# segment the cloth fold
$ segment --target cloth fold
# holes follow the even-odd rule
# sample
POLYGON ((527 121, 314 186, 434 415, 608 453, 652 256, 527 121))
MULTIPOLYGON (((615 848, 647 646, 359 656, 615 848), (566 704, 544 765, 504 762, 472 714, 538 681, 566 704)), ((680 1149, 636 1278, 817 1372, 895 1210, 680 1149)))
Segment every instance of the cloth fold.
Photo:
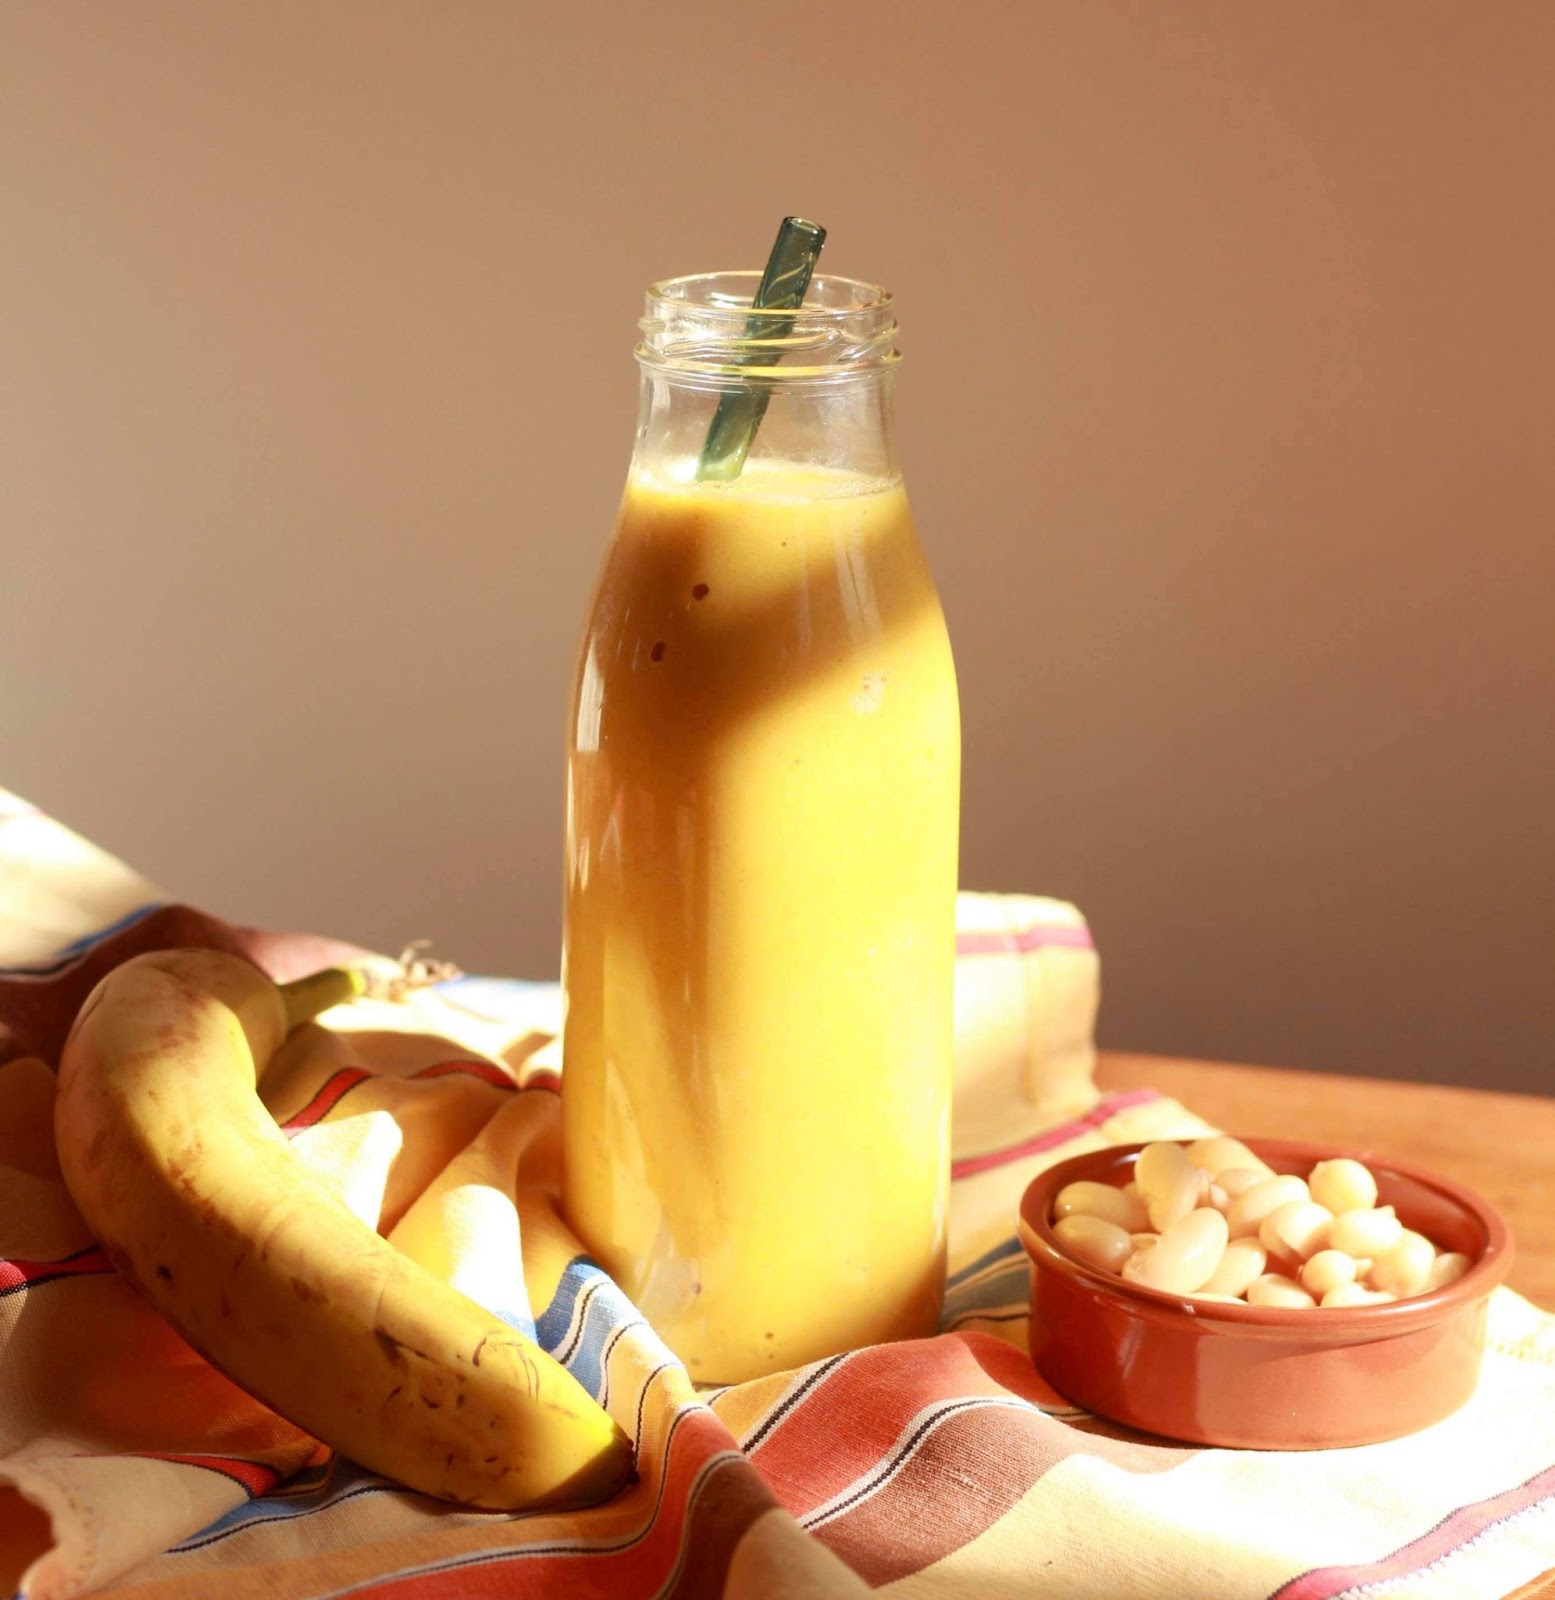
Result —
POLYGON ((637 1441, 639 1480, 607 1504, 580 1512, 515 1516, 459 1510, 407 1491, 329 1453, 213 1371, 116 1277, 73 1210, 52 1155, 53 1064, 74 1012, 103 971, 141 949, 201 943, 240 951, 283 980, 355 952, 325 939, 253 932, 168 902, 122 865, 0 791, 0 1592, 53 1600, 93 1591, 150 1599, 462 1595, 857 1595, 1335 1596, 1378 1585, 1389 1595, 1500 1595, 1555 1565, 1555 1320, 1505 1290, 1495 1296, 1484 1378, 1471 1404, 1436 1427, 1394 1444, 1310 1455, 1202 1450, 1128 1433, 1074 1408, 1045 1384, 1025 1356, 1027 1267, 1012 1231, 1016 1198, 1037 1169, 1089 1147, 1207 1131, 1188 1109, 1148 1091, 1101 1097, 1093 1084, 1096 952, 1075 908, 1022 896, 961 898, 951 1268, 941 1334, 931 1339, 864 1349, 756 1382, 699 1394, 667 1347, 569 1234, 559 1210, 558 994, 553 984, 461 979, 397 1004, 357 1001, 294 1033, 262 1076, 260 1093, 301 1159, 330 1179, 365 1222, 559 1357, 637 1441))

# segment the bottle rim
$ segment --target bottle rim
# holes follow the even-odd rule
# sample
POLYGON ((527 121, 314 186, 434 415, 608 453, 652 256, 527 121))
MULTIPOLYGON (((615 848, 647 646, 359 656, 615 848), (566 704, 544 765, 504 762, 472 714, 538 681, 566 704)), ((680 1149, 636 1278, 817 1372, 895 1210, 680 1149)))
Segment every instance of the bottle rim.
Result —
POLYGON ((745 384, 834 383, 883 373, 899 361, 893 294, 881 286, 833 274, 815 274, 804 304, 798 308, 753 310, 752 303, 761 272, 743 270, 693 274, 662 280, 648 287, 636 358, 642 366, 680 378, 726 383, 733 378, 745 384))

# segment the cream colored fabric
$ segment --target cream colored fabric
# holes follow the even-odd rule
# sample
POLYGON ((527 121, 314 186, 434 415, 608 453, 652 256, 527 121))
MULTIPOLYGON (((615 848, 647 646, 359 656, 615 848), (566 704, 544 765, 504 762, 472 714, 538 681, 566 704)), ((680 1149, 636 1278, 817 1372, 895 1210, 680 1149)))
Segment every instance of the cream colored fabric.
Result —
POLYGON ((337 1460, 208 1367, 112 1271, 71 1206, 52 1154, 53 1071, 23 1044, 58 1039, 96 971, 163 938, 216 941, 286 975, 321 965, 340 949, 318 940, 247 933, 178 907, 68 831, 3 795, 0 802, 0 1379, 0 1595, 22 1582, 28 1600, 64 1600, 94 1590, 138 1600, 310 1600, 349 1594, 396 1600, 524 1591, 610 1598, 673 1593, 765 1600, 802 1595, 848 1600, 870 1588, 902 1599, 1337 1600, 1363 1594, 1431 1600, 1501 1595, 1555 1564, 1555 1320, 1506 1290, 1493 1296, 1484 1377, 1467 1407, 1434 1428, 1389 1445, 1305 1454, 1200 1450, 1129 1434, 1074 1409, 1025 1359, 1028 1268, 1011 1234, 1020 1191, 1040 1168, 1089 1148, 1206 1131, 1190 1110, 1145 1090, 1099 1098, 1091 1074, 1098 963, 1077 910, 1031 897, 963 896, 957 981, 956 1142, 944 1330, 937 1338, 863 1350, 796 1372, 703 1395, 611 1282, 581 1255, 558 1210, 557 994, 554 986, 467 979, 398 1005, 358 1003, 294 1033, 262 1076, 261 1095, 304 1162, 332 1177, 354 1210, 500 1315, 537 1332, 605 1402, 638 1442, 640 1481, 602 1507, 518 1520, 435 1504, 337 1460))

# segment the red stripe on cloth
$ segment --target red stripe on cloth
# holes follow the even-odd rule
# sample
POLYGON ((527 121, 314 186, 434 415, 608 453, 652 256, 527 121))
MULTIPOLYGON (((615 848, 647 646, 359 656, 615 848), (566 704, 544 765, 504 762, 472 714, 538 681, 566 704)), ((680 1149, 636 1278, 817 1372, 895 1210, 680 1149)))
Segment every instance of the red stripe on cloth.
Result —
POLYGON ((1071 1456, 1085 1454, 1123 1472, 1139 1475, 1169 1471, 1199 1452, 1191 1448, 1098 1434, 1042 1412, 1054 1395, 1020 1350, 987 1335, 953 1334, 927 1340, 861 1349, 832 1368, 789 1410, 746 1443, 751 1460, 789 1511, 873 1586, 922 1569, 974 1539, 1013 1507, 1047 1471, 1071 1456))
POLYGON ((775 1507, 771 1493, 743 1458, 722 1454, 733 1449, 732 1438, 710 1410, 699 1408, 682 1413, 674 1422, 663 1459, 642 1464, 643 1479, 602 1507, 561 1517, 536 1517, 504 1528, 505 1544, 470 1552, 354 1586, 350 1593, 379 1600, 505 1600, 516 1593, 565 1594, 571 1600, 618 1600, 622 1595, 703 1596, 722 1594, 730 1557, 749 1526, 775 1507))
POLYGON ((58 974, 40 982, 36 977, 0 975, 0 1061, 23 1055, 36 1055, 47 1061, 57 1061, 71 1026, 90 992, 108 971, 136 954, 148 951, 196 947, 218 949, 249 957, 252 935, 183 906, 164 906, 145 916, 133 916, 80 942, 58 974))
POLYGON ((956 955, 973 956, 1016 953, 1022 954, 1046 947, 1093 949, 1094 943, 1089 928, 1083 925, 1063 924, 1046 924, 1006 930, 970 930, 958 932, 956 939, 956 955))
POLYGON ((518 1087, 510 1073, 490 1062, 461 1059, 444 1062, 420 1069, 411 1075, 413 1079, 422 1080, 433 1079, 452 1074, 462 1074, 472 1076, 495 1087, 508 1090, 518 1087))
POLYGON ((975 1540, 1010 1510, 1055 1462, 1054 1438, 1061 1425, 1012 1413, 1008 1406, 970 1401, 927 1425, 922 1440, 891 1468, 889 1478, 872 1491, 863 1492, 854 1506, 815 1527, 814 1534, 874 1589, 921 1570, 975 1540))
POLYGON ((1015 1145, 989 1153, 966 1158, 952 1164, 952 1180, 962 1179, 1059 1146, 1101 1126, 1114 1116, 1129 1108, 1161 1098, 1157 1091, 1146 1088, 1118 1092, 1105 1096, 1087 1113, 1015 1145))
MULTIPOLYGON (((313 1125, 325 1118, 344 1096, 363 1082, 377 1075, 361 1068, 344 1068, 333 1074, 302 1109, 281 1124, 284 1131, 296 1131, 313 1125)), ((493 1063, 474 1060, 450 1060, 419 1069, 406 1079, 389 1078, 384 1081, 427 1081, 450 1075, 470 1076, 493 1087, 509 1090, 518 1088, 511 1075, 493 1063)))
POLYGON ((906 1426, 927 1406, 958 1398, 1015 1396, 1036 1405, 1052 1396, 1023 1351, 985 1334, 950 1334, 928 1339, 862 1348, 834 1368, 748 1450, 751 1458, 787 1509, 798 1517, 826 1503, 858 1480, 892 1451, 906 1426))
POLYGON ((344 1068, 333 1074, 302 1109, 281 1124, 282 1130, 293 1131, 311 1126, 323 1119, 345 1094, 373 1075, 362 1068, 344 1068))
POLYGON ((1499 1524, 1555 1496, 1555 1467, 1550 1467, 1509 1491, 1453 1511, 1425 1534, 1374 1563, 1316 1569, 1300 1575, 1277 1590, 1270 1600, 1331 1600, 1354 1589, 1381 1585, 1421 1572, 1438 1563, 1499 1524))
POLYGON ((0 1298, 30 1287, 54 1280, 80 1276, 108 1274, 114 1270, 104 1255, 100 1246, 92 1245, 67 1257, 52 1261, 0 1260, 0 1298))
POLYGON ((281 1482, 283 1474, 269 1465, 242 1458, 202 1454, 155 1451, 132 1451, 133 1456, 195 1467, 218 1473, 238 1483, 252 1498, 264 1494, 281 1482))
POLYGON ((926 1412, 915 1429, 833 1506, 805 1524, 873 1588, 918 1572, 971 1543, 1019 1503, 1047 1471, 1080 1454, 1126 1473, 1143 1474, 1167 1472, 1199 1453, 1190 1448, 1098 1436, 1037 1411, 987 1398, 947 1402, 926 1412))

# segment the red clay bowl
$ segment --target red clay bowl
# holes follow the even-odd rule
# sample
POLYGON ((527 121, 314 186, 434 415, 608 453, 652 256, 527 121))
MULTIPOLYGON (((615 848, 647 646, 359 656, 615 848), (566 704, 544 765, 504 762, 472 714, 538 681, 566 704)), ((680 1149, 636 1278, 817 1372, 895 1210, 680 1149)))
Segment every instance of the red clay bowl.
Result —
POLYGON ((1142 1144, 1118 1146, 1074 1157, 1041 1173, 1024 1192, 1019 1234, 1032 1262, 1030 1349, 1036 1369, 1068 1400, 1115 1422, 1163 1436, 1210 1445, 1289 1450, 1358 1445, 1398 1437, 1438 1421, 1465 1403, 1475 1387, 1482 1361, 1488 1296, 1509 1271, 1513 1248, 1507 1224, 1489 1204, 1455 1183, 1392 1159, 1298 1142, 1244 1140, 1274 1171, 1305 1176, 1318 1161, 1353 1152, 1378 1179, 1380 1205, 1392 1204, 1403 1222, 1445 1249, 1464 1252, 1473 1263, 1465 1276, 1439 1290, 1395 1302, 1349 1308, 1287 1309, 1193 1300, 1122 1280, 1076 1260, 1055 1239, 1049 1221, 1055 1194, 1077 1178, 1126 1184, 1142 1144))

